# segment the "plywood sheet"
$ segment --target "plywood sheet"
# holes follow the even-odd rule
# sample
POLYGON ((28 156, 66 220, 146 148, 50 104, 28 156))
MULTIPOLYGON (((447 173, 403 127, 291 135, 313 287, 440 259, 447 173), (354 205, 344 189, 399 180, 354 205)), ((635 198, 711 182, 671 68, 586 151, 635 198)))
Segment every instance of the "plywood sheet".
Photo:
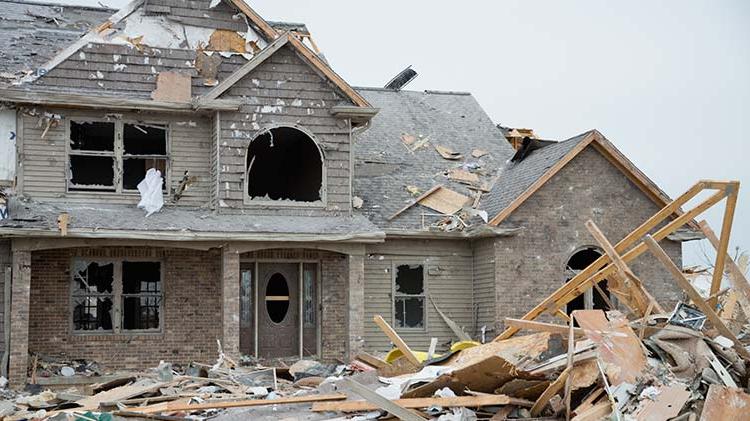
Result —
POLYGON ((733 389, 717 385, 710 385, 701 416, 701 421, 727 420, 736 421, 750 421, 750 395, 746 394, 740 389, 733 389))
POLYGON ((444 187, 440 187, 427 196, 421 199, 418 203, 424 206, 446 215, 450 215, 454 214, 463 208, 471 199, 469 197, 444 187))
POLYGON ((190 102, 192 98, 191 87, 191 76, 182 73, 165 71, 158 74, 157 79, 157 86, 151 95, 152 99, 156 101, 184 103, 190 102))
POLYGON ((634 384, 646 366, 646 358, 640 341, 628 324, 628 320, 619 312, 610 312, 610 321, 602 310, 579 310, 574 313, 576 319, 587 337, 596 344, 600 359, 604 363, 607 376, 613 386, 626 382, 634 384))
MULTIPOLYGON (((686 402, 691 397, 691 393, 684 384, 675 383, 673 385, 662 387, 659 394, 652 399, 646 398, 642 399, 638 408, 634 414, 636 420, 641 421, 666 421, 677 416, 686 402)), ((717 420, 726 418, 714 418, 717 420)))

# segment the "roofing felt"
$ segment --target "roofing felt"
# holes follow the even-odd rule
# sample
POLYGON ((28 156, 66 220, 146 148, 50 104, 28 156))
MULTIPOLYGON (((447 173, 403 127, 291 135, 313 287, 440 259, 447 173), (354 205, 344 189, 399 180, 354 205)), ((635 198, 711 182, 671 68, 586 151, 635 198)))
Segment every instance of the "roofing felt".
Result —
POLYGON ((536 181, 588 136, 590 131, 561 142, 552 144, 533 151, 521 161, 508 163, 499 174, 498 178, 491 190, 483 199, 480 206, 492 216, 496 215, 507 207, 536 181))
POLYGON ((280 239, 286 236, 312 240, 316 235, 338 240, 359 239, 376 239, 382 237, 382 232, 362 216, 304 217, 217 214, 207 209, 168 206, 146 218, 144 211, 133 206, 123 205, 103 205, 89 206, 77 204, 23 202, 13 197, 9 203, 10 219, 0 220, 0 231, 9 228, 56 231, 58 216, 62 213, 68 213, 70 217, 69 230, 73 233, 77 230, 91 235, 99 231, 110 230, 140 232, 144 235, 157 236, 164 239, 202 239, 221 240, 233 235, 242 235, 249 240, 265 234, 280 239))
MULTIPOLYGON (((371 126, 354 138, 355 163, 354 194, 364 200, 361 212, 377 225, 387 230, 402 229, 422 229, 422 213, 436 213, 432 210, 416 205, 389 222, 387 218, 416 199, 407 191, 406 186, 417 186, 422 193, 439 184, 473 198, 476 193, 465 185, 451 180, 445 174, 452 168, 472 169, 487 186, 515 152, 472 95, 466 93, 398 91, 374 88, 356 88, 375 107, 381 109, 371 122, 371 126), (423 148, 413 151, 402 142, 402 135, 410 135, 429 142, 423 148), (462 159, 454 161, 444 159, 434 148, 438 145, 447 146, 462 155, 462 159), (481 158, 472 158, 472 152, 475 148, 489 152, 481 158)), ((435 217, 426 217, 426 225, 436 221, 435 217)))

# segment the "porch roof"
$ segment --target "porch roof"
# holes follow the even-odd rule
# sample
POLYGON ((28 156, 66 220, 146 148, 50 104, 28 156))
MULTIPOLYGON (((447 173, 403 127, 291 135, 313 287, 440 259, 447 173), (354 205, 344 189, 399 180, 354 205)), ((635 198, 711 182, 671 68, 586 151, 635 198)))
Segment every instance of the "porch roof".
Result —
POLYGON ((111 238, 183 241, 201 240, 222 241, 322 241, 382 242, 386 234, 363 216, 266 216, 239 214, 218 214, 208 209, 165 206, 161 212, 145 217, 144 211, 132 205, 94 205, 24 201, 13 197, 9 202, 9 219, 0 220, 0 237, 61 237, 58 225, 59 214, 67 213, 69 217, 67 238, 111 238))

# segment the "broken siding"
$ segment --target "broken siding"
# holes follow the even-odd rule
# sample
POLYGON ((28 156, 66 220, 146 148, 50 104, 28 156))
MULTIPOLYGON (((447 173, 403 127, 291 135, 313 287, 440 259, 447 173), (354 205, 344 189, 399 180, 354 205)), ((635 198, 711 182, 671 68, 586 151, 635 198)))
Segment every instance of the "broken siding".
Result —
POLYGON ((5 184, 10 184, 15 181, 16 163, 16 109, 0 109, 0 185, 5 184))
MULTIPOLYGON (((383 244, 367 246, 365 263, 365 347, 370 350, 385 351, 391 349, 390 341, 372 321, 375 315, 380 315, 393 326, 395 326, 393 312, 393 267, 404 264, 424 264, 426 294, 432 296, 441 311, 461 326, 470 336, 473 332, 475 316, 472 294, 472 273, 473 259, 470 243, 463 241, 433 240, 388 240, 383 244)), ((438 338, 439 349, 445 350, 447 343, 458 340, 436 311, 430 300, 425 298, 426 317, 425 329, 397 329, 398 334, 414 349, 427 350, 432 337, 438 338)))
MULTIPOLYGON (((24 169, 23 178, 23 194, 34 199, 51 202, 125 204, 137 204, 141 197, 136 193, 66 192, 68 161, 65 148, 69 141, 67 127, 71 119, 82 121, 107 118, 107 112, 86 112, 78 110, 48 109, 43 112, 59 115, 61 119, 56 127, 51 127, 42 139, 46 124, 43 115, 35 116, 24 114, 22 120, 24 137, 21 161, 24 169)), ((168 192, 177 188, 185 171, 189 171, 189 175, 197 177, 197 181, 189 186, 177 204, 185 206, 203 206, 209 201, 212 181, 210 171, 211 121, 203 117, 148 114, 148 122, 160 122, 169 124, 168 139, 170 154, 169 175, 164 174, 170 182, 168 192)), ((140 114, 126 114, 108 114, 112 116, 122 116, 124 121, 137 121, 145 117, 140 114)))
POLYGON ((476 337, 480 337, 482 327, 485 326, 487 330, 494 329, 494 324, 496 315, 495 304, 495 238, 477 240, 473 245, 473 251, 474 255, 473 260, 473 300, 477 310, 477 319, 476 332, 473 332, 476 337))
POLYGON ((222 112, 221 126, 219 192, 220 205, 226 210, 243 208, 247 148, 250 142, 261 130, 278 125, 298 126, 314 135, 325 156, 326 174, 325 182, 327 205, 325 209, 304 205, 298 208, 254 207, 252 212, 262 214, 291 214, 324 215, 334 211, 348 211, 350 207, 350 132, 348 123, 334 118, 330 113, 330 108, 344 99, 288 46, 277 52, 226 92, 222 98, 241 98, 244 102, 239 112, 222 112))
POLYGON ((168 19, 188 25, 238 31, 247 31, 247 25, 244 19, 235 19, 234 17, 238 12, 225 2, 221 1, 213 8, 210 7, 212 0, 148 0, 144 5, 144 11, 146 15, 166 15, 168 19))

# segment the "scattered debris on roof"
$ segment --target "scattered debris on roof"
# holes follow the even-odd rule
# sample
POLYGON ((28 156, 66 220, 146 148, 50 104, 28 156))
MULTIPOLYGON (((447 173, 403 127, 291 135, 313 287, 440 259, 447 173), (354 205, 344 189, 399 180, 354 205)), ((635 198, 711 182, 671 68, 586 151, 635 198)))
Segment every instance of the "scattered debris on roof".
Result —
POLYGON ((419 74, 409 66, 402 71, 386 84, 384 88, 399 91, 401 90, 414 80, 419 74))

